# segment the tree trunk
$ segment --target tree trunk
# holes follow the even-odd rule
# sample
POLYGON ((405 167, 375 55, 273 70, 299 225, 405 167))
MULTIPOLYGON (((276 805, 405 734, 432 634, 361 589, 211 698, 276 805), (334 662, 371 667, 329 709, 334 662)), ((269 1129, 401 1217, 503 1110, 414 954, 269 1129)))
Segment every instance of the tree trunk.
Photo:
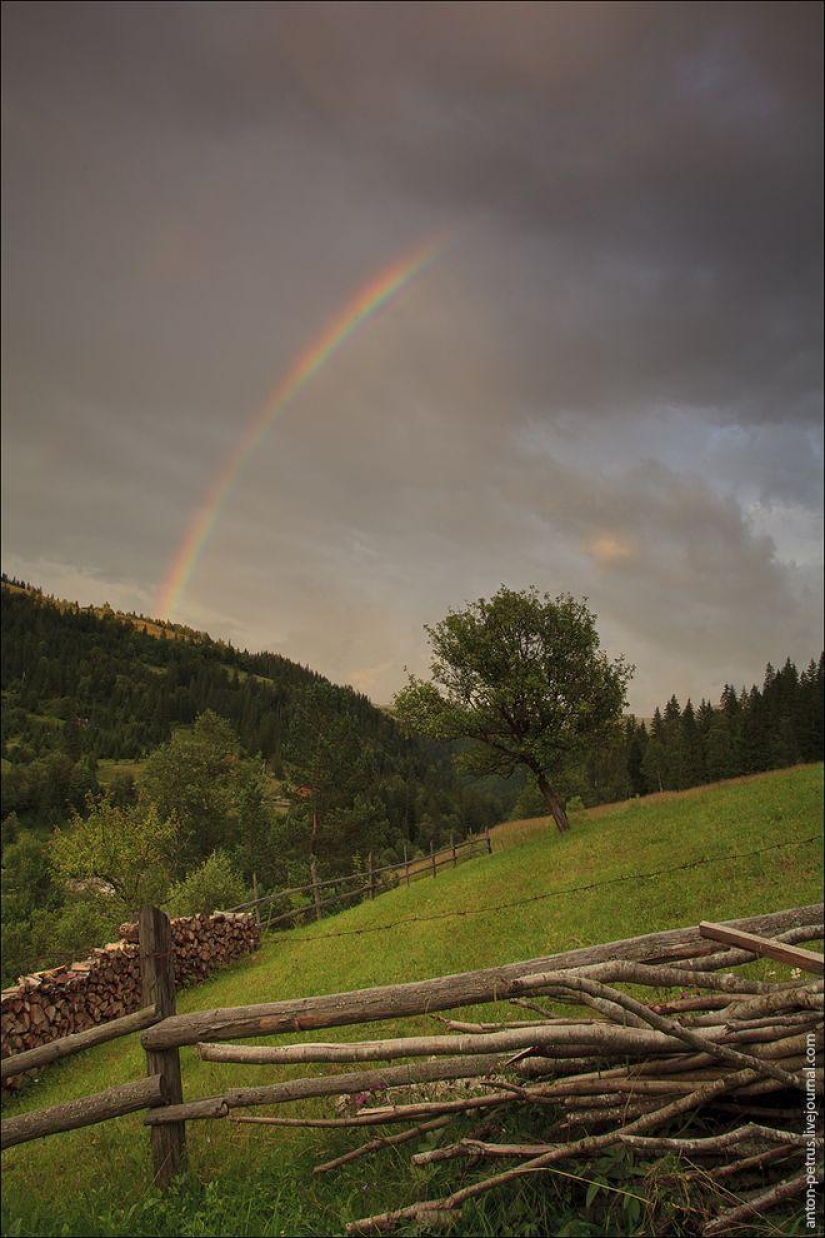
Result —
POLYGON ((321 920, 321 902, 317 876, 316 857, 315 850, 319 823, 318 818, 317 808, 313 807, 312 824, 310 840, 310 877, 314 902, 316 922, 321 920))
POLYGON ((315 912, 316 921, 321 920, 321 903, 319 887, 317 876, 316 859, 314 853, 310 860, 310 872, 315 912))
POLYGON ((556 796, 542 772, 538 772, 536 776, 539 789, 556 824, 559 833, 564 833, 571 827, 565 810, 560 799, 556 796))

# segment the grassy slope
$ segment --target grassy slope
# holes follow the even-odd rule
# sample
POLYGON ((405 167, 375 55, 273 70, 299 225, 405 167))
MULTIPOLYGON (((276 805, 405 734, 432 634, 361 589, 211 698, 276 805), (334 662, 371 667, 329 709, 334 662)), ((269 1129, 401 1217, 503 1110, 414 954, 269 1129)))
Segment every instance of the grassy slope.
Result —
MULTIPOLYGON (((680 795, 666 795, 575 815, 571 832, 562 839, 538 823, 512 823, 494 832, 494 854, 391 893, 320 924, 275 939, 255 956, 178 997, 181 1012, 414 979, 526 958, 562 949, 710 919, 732 918, 814 901, 821 897, 820 842, 777 847, 821 834, 822 766, 766 774, 680 795), (770 847, 762 854, 722 859, 644 880, 637 875, 770 847)), ((227 1123, 191 1123, 188 1130, 192 1177, 183 1198, 161 1201, 149 1194, 148 1139, 136 1116, 13 1149, 4 1157, 4 1217, 10 1233, 161 1234, 320 1234, 341 1232, 345 1220, 437 1192, 446 1170, 411 1171, 405 1149, 389 1150, 319 1179, 311 1178, 311 1165, 356 1145, 357 1132, 264 1130, 227 1123)), ((13 1107, 15 1111, 62 1101, 140 1076, 145 1068, 135 1037, 54 1066, 13 1107)), ((201 1063, 191 1049, 182 1050, 186 1098, 216 1094, 229 1082, 238 1086, 284 1077, 277 1069, 201 1063)), ((422 1019, 321 1033, 318 1039, 371 1037, 436 1026, 422 1019)), ((485 1223, 483 1209, 473 1214, 471 1232, 481 1232, 485 1223)), ((323 1102, 313 1102, 315 1112, 330 1112, 323 1102)))

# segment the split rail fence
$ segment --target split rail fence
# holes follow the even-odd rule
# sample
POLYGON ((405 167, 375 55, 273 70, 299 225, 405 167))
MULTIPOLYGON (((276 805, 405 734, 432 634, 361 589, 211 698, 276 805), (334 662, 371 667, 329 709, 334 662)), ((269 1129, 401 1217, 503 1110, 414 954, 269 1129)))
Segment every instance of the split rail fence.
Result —
MULTIPOLYGON (((140 916, 140 955, 143 1008, 136 1013, 1 1060, 2 1076, 16 1075, 137 1030, 146 1054, 146 1077, 68 1103, 15 1116, 2 1122, 2 1149, 146 1108, 155 1181, 164 1186, 186 1165, 186 1123, 201 1118, 277 1124, 364 1125, 416 1120, 404 1139, 446 1123, 456 1113, 499 1107, 516 1093, 528 1098, 574 1094, 600 1126, 619 1102, 636 1121, 622 1130, 649 1129, 666 1092, 696 1093, 696 1087, 741 1095, 800 1084, 801 1032, 813 1028, 821 1038, 823 982, 762 983, 735 976, 726 970, 764 955, 823 977, 823 956, 793 946, 822 936, 823 910, 821 903, 728 922, 666 931, 509 964, 404 984, 176 1015, 170 920, 158 907, 143 907, 140 916), (598 1013, 595 1021, 541 1017, 514 1023, 464 1024, 444 1019, 446 1034, 344 1044, 307 1044, 272 1047, 224 1045, 224 1041, 361 1024, 488 1003, 514 1002, 535 1011, 535 994, 553 995, 567 1004, 583 999, 598 1013), (308 1097, 341 1096, 437 1081, 476 1080, 517 1070, 519 1083, 505 1083, 489 1096, 431 1104, 383 1106, 348 1119, 254 1118, 237 1111, 257 1106, 276 1106, 308 1097), (276 1063, 409 1060, 402 1065, 303 1078, 256 1087, 226 1088, 217 1096, 183 1100, 180 1048, 194 1044, 205 1061, 276 1063), (690 985, 711 991, 664 1006, 643 1006, 606 984, 622 977, 634 983, 690 985), (693 1031, 659 1012, 702 1010, 693 1031), (628 1082, 633 1058, 643 1067, 651 1097, 628 1082), (724 1029, 748 1014, 752 1016, 731 1041, 724 1029), (550 1075, 555 1082, 536 1084, 529 1080, 550 1075), (598 1062, 597 1084, 590 1070, 598 1062)), ((353 1156, 403 1138, 399 1135, 372 1141, 353 1156)), ((420 1217, 436 1206, 424 1203, 398 1217, 420 1217)), ((484 1155, 483 1145, 473 1145, 473 1155, 484 1155)))
MULTIPOLYGON (((472 1113, 486 1119, 481 1131, 412 1158, 418 1163, 455 1157, 516 1159, 517 1167, 473 1182, 442 1200, 427 1200, 349 1225, 351 1233, 390 1229, 399 1222, 434 1222, 454 1214, 467 1199, 521 1174, 622 1142, 641 1151, 723 1158, 719 1176, 778 1162, 784 1171, 807 1137, 797 1132, 754 1124, 768 1093, 808 1088, 807 1070, 820 1088, 822 1071, 811 1068, 811 1044, 822 1045, 823 956, 796 944, 822 938, 822 903, 716 924, 702 924, 423 981, 177 1015, 169 918, 156 908, 143 908, 139 918, 143 1008, 135 1014, 3 1060, 3 1076, 23 1072, 117 1036, 139 1031, 147 1062, 147 1077, 78 1100, 9 1118, 2 1125, 2 1148, 147 1108, 155 1183, 166 1186, 186 1165, 186 1123, 195 1120, 227 1120, 272 1126, 367 1127, 412 1121, 401 1133, 373 1139, 316 1171, 401 1143, 472 1113), (244 1087, 227 1086, 217 1095, 184 1101, 179 1050, 195 1044, 202 1059, 224 1063, 370 1062, 406 1059, 405 1063, 244 1087), (236 1039, 304 1032, 418 1015, 436 1016, 445 1027, 441 1034, 374 1041, 248 1047, 224 1043, 236 1039), (514 1102, 549 1106, 549 1142, 528 1147, 488 1142, 495 1118, 514 1102), (328 1118, 248 1115, 250 1107, 281 1105, 310 1097, 350 1097, 379 1090, 384 1103, 328 1118), (721 1100, 735 1125, 712 1139, 665 1138, 667 1121, 721 1100), (481 1024, 443 1018, 435 1012, 507 1001, 530 1011, 531 1018, 481 1024), (794 968, 789 979, 770 984, 729 970, 764 956, 794 968), (418 1095, 408 1104, 395 1089, 461 1080, 465 1089, 453 1099, 418 1095), (567 1005, 590 1008, 596 1018, 561 1017, 535 1003, 542 996, 567 1005), (617 982, 652 986, 659 998, 645 1004, 614 987, 617 982), (684 986, 679 997, 660 998, 663 987, 684 986)), ((746 1217, 805 1190, 805 1175, 797 1173, 765 1189, 746 1217)), ((742 1219, 730 1210, 701 1231, 709 1236, 742 1219)))
POLYGON ((432 843, 429 856, 410 857, 404 844, 404 862, 374 867, 372 851, 368 854, 366 868, 361 871, 320 881, 315 879, 304 885, 276 891, 226 910, 234 912, 247 911, 254 914, 262 931, 280 928, 295 927, 297 922, 310 916, 317 920, 342 908, 387 892, 403 882, 408 886, 414 881, 429 877, 435 878, 440 869, 492 852, 490 833, 488 829, 483 835, 473 835, 459 842, 451 838, 448 847, 436 851, 432 843), (277 905, 295 896, 311 896, 311 902, 280 911, 277 905), (352 888, 341 891, 340 887, 348 885, 352 888))

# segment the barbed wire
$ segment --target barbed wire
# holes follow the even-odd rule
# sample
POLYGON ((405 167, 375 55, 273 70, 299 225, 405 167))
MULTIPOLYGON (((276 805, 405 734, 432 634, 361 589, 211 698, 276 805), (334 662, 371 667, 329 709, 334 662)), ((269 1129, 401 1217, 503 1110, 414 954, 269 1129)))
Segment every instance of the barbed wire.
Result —
POLYGON ((728 861, 748 858, 787 848, 802 846, 815 842, 823 843, 823 835, 818 833, 806 838, 779 843, 743 852, 724 853, 643 873, 626 874, 618 877, 557 890, 553 890, 496 905, 453 910, 424 915, 407 916, 378 926, 341 930, 336 932, 308 934, 296 938, 290 931, 290 940, 302 943, 378 933, 406 925, 498 913, 507 910, 558 897, 562 897, 626 883, 649 880, 658 877, 728 861))

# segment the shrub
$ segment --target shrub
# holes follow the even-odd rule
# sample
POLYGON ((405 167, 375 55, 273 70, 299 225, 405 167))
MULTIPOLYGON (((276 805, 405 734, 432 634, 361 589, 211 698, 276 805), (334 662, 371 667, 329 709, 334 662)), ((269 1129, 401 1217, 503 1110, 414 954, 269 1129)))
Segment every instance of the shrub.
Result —
POLYGON ((184 879, 172 886, 166 906, 171 916, 181 916, 212 912, 218 909, 226 909, 243 902, 247 896, 241 875, 233 866, 229 856, 224 850, 216 850, 199 866, 191 871, 184 879))
POLYGON ((117 897, 92 889, 71 896, 65 905, 54 911, 35 911, 32 917, 32 941, 34 949, 39 958, 52 958, 61 960, 84 959, 94 948, 119 938, 119 925, 128 914, 128 908, 117 897))

